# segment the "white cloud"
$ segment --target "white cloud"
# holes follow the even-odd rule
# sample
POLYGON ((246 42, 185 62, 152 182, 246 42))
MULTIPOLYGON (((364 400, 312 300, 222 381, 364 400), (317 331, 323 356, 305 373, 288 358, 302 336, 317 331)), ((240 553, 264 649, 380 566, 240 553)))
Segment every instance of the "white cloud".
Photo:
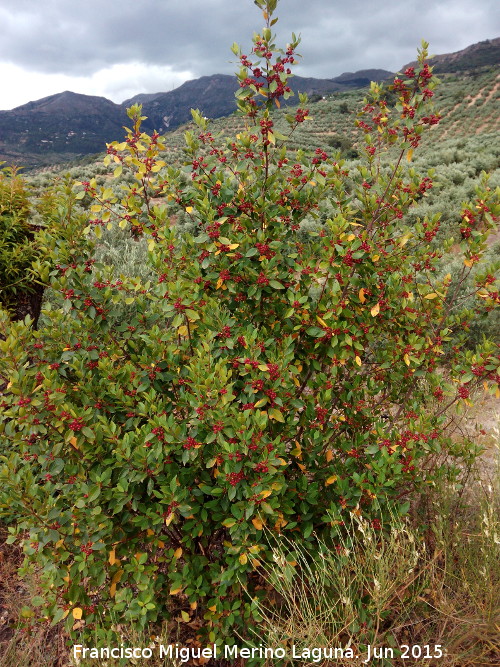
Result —
POLYGON ((0 109, 7 110, 34 100, 67 90, 83 94, 102 96, 119 103, 139 93, 168 91, 195 77, 191 71, 175 71, 169 66, 149 65, 137 62, 123 64, 117 64, 102 69, 87 77, 70 76, 65 74, 32 72, 14 64, 0 62, 0 109))

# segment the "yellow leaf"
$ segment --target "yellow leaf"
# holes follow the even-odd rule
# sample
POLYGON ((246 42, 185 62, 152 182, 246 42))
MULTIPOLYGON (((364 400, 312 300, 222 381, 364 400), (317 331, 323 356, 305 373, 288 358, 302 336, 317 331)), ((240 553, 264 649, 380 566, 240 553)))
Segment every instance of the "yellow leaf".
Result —
POLYGON ((405 354, 404 357, 405 364, 408 366, 410 366, 410 359, 408 354, 405 354))
POLYGON ((248 558, 246 554, 247 553, 242 553, 239 557, 239 562, 243 565, 244 565, 248 562, 248 558))
POLYGON ((172 513, 167 517, 165 519, 165 525, 168 526, 169 526, 171 522, 172 522, 174 518, 174 514, 172 513))
POLYGON ((155 249, 156 245, 156 242, 152 239, 151 238, 148 242, 148 251, 151 252, 155 249))
POLYGON ((276 97, 275 99, 275 103, 278 109, 279 107, 280 109, 281 105, 278 99, 276 97))
POLYGON ((108 561, 110 565, 114 565, 116 561, 115 550, 116 549, 114 549, 110 552, 108 561))
POLYGON ((264 498, 265 498, 269 497, 272 493, 272 490, 263 490, 260 495, 264 498))
POLYGON ((379 255, 375 255, 372 257, 372 261, 375 262, 377 262, 379 259, 380 258, 379 255))
POLYGON ((337 475, 333 475, 326 480, 325 485, 328 485, 326 486, 333 484, 338 478, 338 476, 337 475))
POLYGON ((430 299, 428 300, 434 299, 438 297, 438 294, 436 293, 432 293, 425 295, 424 299, 430 299))
POLYGON ((362 287, 359 291, 358 296, 361 303, 365 303, 366 299, 364 295, 365 293, 365 291, 362 287))
POLYGON ((327 327, 329 326, 323 321, 325 320, 321 319, 318 315, 316 318, 317 320, 322 326, 327 327))
POLYGON ((372 307, 371 311, 371 315, 374 317, 378 315, 380 311, 380 306, 378 302, 376 305, 372 307))
POLYGON ((72 611, 73 618, 76 620, 80 620, 82 618, 83 612, 81 608, 77 607, 74 607, 72 611))
POLYGON ((190 616, 187 612, 183 610, 181 613, 182 621, 186 623, 188 623, 190 620, 190 616))
POLYGON ((410 162, 412 160, 413 150, 414 149, 409 149, 406 156, 407 161, 410 162))
POLYGON ((257 530, 262 530, 263 526, 261 519, 256 517, 252 519, 252 523, 257 530))
POLYGON ((220 289, 224 282, 225 281, 221 278, 219 278, 216 285, 216 289, 220 289))
POLYGON ((112 583, 109 590, 110 597, 112 598, 115 596, 116 592, 116 583, 112 583))
POLYGON ((196 610, 197 608, 197 602, 195 601, 190 603, 190 607, 192 610, 196 610))
POLYGON ((239 247, 240 244, 236 243, 234 243, 227 246, 232 250, 233 250, 239 247))
POLYGON ((181 336, 183 336, 187 335, 188 331, 187 326, 185 325, 183 325, 178 328, 178 334, 181 336))
POLYGON ((358 356, 356 356, 355 359, 356 364, 359 366, 363 365, 362 364, 361 358, 358 356))
POLYGON ((182 556, 183 550, 180 546, 179 548, 175 550, 174 555, 175 558, 178 559, 182 556))
POLYGON ((331 462, 333 460, 334 456, 333 451, 329 449, 328 449, 325 454, 326 460, 327 462, 331 462))
POLYGON ((189 207, 185 207, 187 208, 185 209, 187 213, 191 213, 193 211, 193 207, 191 206, 187 206, 189 207))
POLYGON ((464 265, 470 268, 473 266, 473 261, 471 260, 465 259, 464 261, 464 265))
POLYGON ((158 539, 157 546, 162 549, 165 547, 165 543, 163 541, 159 540, 158 539))
POLYGON ((208 609, 213 612, 216 612, 216 605, 214 605, 208 608, 208 609))
POLYGON ((451 274, 449 273, 444 277, 444 281, 446 282, 451 280, 451 274))
POLYGON ((347 241, 351 241, 355 239, 357 237, 353 234, 349 234, 347 237, 347 241))
POLYGON ((277 421, 283 423, 285 422, 285 420, 282 413, 278 410, 272 407, 269 411, 269 418, 277 421))
POLYGON ((169 592, 170 595, 175 595, 182 591, 182 587, 174 588, 172 587, 169 592))

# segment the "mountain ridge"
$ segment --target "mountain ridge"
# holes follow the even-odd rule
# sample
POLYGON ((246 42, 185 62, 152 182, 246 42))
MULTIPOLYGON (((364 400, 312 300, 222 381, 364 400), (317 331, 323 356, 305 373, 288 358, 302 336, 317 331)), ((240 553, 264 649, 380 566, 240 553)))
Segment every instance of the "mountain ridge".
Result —
MULTIPOLYGON (((191 108, 197 108, 206 116, 214 119, 229 115, 236 110, 234 94, 239 87, 234 75, 216 74, 187 81, 173 91, 138 94, 119 105, 104 97, 84 95, 70 91, 65 91, 23 104, 11 110, 0 111, 0 159, 12 165, 23 165, 28 169, 103 151, 107 142, 122 139, 124 126, 129 123, 125 107, 135 103, 143 103, 143 114, 148 117, 144 124, 145 131, 155 130, 162 133, 175 129, 191 120, 191 108)), ((382 81, 394 75, 390 71, 372 68, 343 73, 335 77, 325 79, 295 76, 289 80, 294 93, 304 92, 311 96, 321 96, 367 87, 372 80, 382 81)), ((464 72, 471 69, 497 66, 500 61, 500 37, 471 45, 460 51, 433 57, 429 62, 434 65, 436 72, 464 72)), ((292 97, 286 104, 297 104, 297 97, 292 97)), ((412 64, 402 66, 401 71, 412 64)))

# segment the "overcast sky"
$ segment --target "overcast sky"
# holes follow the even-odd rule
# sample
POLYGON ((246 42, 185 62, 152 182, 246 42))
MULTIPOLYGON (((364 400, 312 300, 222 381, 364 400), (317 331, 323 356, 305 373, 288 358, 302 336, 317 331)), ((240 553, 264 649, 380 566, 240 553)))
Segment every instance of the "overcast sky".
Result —
MULTIPOLYGON (((263 28, 263 16, 251 0, 0 0, 0 109, 10 109, 26 102, 66 90, 105 97, 120 102, 140 92, 169 91, 187 80, 215 73, 233 73, 235 68, 230 47, 235 40, 248 52, 252 33, 263 28)), ((422 38, 430 42, 432 54, 457 51, 473 43, 500 36, 500 2, 492 0, 279 0, 277 14, 279 21, 275 27, 279 43, 286 44, 292 31, 301 34, 301 65, 294 71, 298 74, 326 78, 365 68, 381 68, 396 71, 413 58, 422 38)))

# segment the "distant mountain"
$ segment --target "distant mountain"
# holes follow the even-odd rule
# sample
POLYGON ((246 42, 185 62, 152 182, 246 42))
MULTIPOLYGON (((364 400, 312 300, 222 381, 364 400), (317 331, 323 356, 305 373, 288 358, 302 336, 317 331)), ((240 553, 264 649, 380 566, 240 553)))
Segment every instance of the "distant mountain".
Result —
MULTIPOLYGON (((139 94, 119 105, 105 98, 78 94, 67 91, 25 104, 9 111, 0 111, 0 160, 29 168, 73 159, 81 155, 96 153, 104 150, 106 142, 121 139, 123 135, 123 125, 129 124, 125 109, 133 103, 143 103, 143 114, 148 117, 144 124, 146 130, 156 130, 162 133, 174 129, 191 120, 191 108, 199 108, 206 117, 215 118, 231 114, 236 108, 234 94, 238 87, 235 76, 216 74, 189 81, 172 91, 149 94, 139 94)), ((320 95, 367 86, 372 79, 383 80, 392 74, 385 70, 363 70, 355 73, 347 73, 333 79, 323 79, 296 77, 291 78, 291 86, 294 91, 320 95)), ((296 98, 291 98, 288 104, 296 104, 296 98)))
MULTIPOLYGON (((116 104, 105 98, 78 94, 68 91, 28 103, 9 111, 0 111, 0 160, 29 168, 66 161, 83 155, 102 152, 106 143, 123 138, 123 126, 129 123, 125 108, 135 103, 143 103, 143 114, 149 118, 143 123, 146 130, 156 130, 162 133, 172 130, 191 120, 190 108, 198 108, 206 117, 215 118, 231 114, 236 108, 234 96, 239 84, 233 75, 216 74, 188 81, 172 91, 136 95, 122 104, 116 104)), ((366 87, 372 80, 381 81, 392 77, 391 72, 379 69, 366 69, 328 79, 293 77, 290 84, 293 91, 322 96, 332 93, 366 87)), ((437 56, 431 61, 437 72, 456 72, 496 65, 500 62, 500 37, 475 44, 459 52, 437 56)), ((297 97, 292 97, 287 104, 297 104, 297 97)))
MULTIPOLYGON (((234 76, 217 74, 210 76, 206 76, 186 82, 173 91, 151 95, 139 95, 123 103, 126 107, 131 102, 142 103, 144 115, 148 116, 145 126, 163 133, 191 120, 191 108, 198 108, 206 117, 215 118, 228 115, 237 110, 234 95, 238 88, 238 84, 234 76)), ((371 80, 381 81, 390 77, 392 73, 385 70, 363 70, 356 73, 349 73, 330 79, 307 78, 295 76, 290 79, 290 86, 295 93, 301 92, 310 95, 316 94, 323 95, 335 92, 367 86, 371 80)), ((297 104, 297 98, 293 97, 288 100, 288 104, 297 104)))
MULTIPOLYGON (((430 59, 429 62, 434 68, 434 73, 450 73, 461 72, 489 66, 496 67, 500 66, 500 37, 493 39, 479 42, 454 53, 438 55, 430 59)), ((405 66, 402 70, 411 65, 415 65, 415 61, 405 66)))
POLYGON ((83 95, 66 91, 61 93, 30 102, 9 111, 0 111, 0 159, 12 164, 30 167, 73 158, 80 155, 102 151, 106 142, 121 138, 123 134, 123 126, 127 119, 124 108, 103 97, 83 95))

